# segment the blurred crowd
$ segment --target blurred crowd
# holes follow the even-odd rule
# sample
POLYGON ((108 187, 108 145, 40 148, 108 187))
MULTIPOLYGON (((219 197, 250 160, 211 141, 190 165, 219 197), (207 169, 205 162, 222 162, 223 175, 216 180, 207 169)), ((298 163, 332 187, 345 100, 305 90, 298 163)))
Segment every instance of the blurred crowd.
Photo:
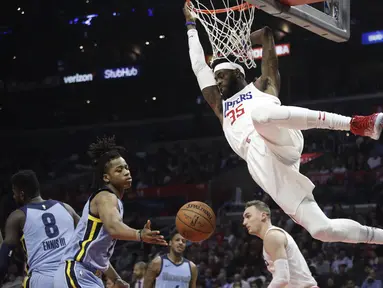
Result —
MULTIPOLYGON (((181 141, 159 141, 155 144, 131 141, 124 133, 125 128, 114 128, 117 142, 128 148, 127 157, 134 179, 134 187, 125 198, 126 213, 124 221, 133 227, 141 227, 149 215, 155 226, 157 217, 174 215, 187 198, 182 198, 183 185, 205 184, 222 175, 245 167, 245 163, 232 151, 221 136, 181 141), (152 188, 173 187, 180 187, 180 196, 175 200, 171 198, 145 197, 145 191, 152 188), (153 206, 145 212, 141 207, 149 203, 153 206)), ((383 198, 382 171, 383 145, 379 142, 341 132, 317 131, 304 131, 306 139, 304 153, 318 153, 319 157, 302 166, 301 170, 318 186, 314 196, 324 206, 329 217, 351 217, 362 224, 383 227, 383 210, 381 205, 383 198), (372 204, 362 209, 356 204, 372 204), (346 210, 341 204, 352 204, 346 210)), ((89 131, 85 133, 74 132, 70 140, 63 140, 69 135, 37 139, 25 148, 22 141, 15 145, 4 143, 7 147, 2 151, 1 178, 3 182, 1 203, 4 208, 0 213, 3 222, 9 213, 14 208, 8 183, 10 174, 21 168, 35 169, 44 185, 43 196, 69 202, 79 214, 90 193, 91 167, 86 151, 87 147, 100 132, 89 131), (70 144, 75 137, 76 145, 70 144)), ((255 237, 248 236, 240 224, 243 201, 251 200, 243 195, 238 198, 238 191, 234 190, 223 194, 224 201, 218 203, 212 200, 214 195, 205 199, 215 210, 218 216, 217 232, 207 241, 196 244, 189 243, 185 256, 196 264, 199 270, 198 287, 244 287, 267 287, 270 279, 262 257, 262 242, 255 237), (228 212, 239 214, 233 218, 227 217, 228 212)), ((324 244, 312 239, 308 233, 295 224, 278 209, 274 209, 272 222, 293 234, 321 288, 329 287, 344 288, 362 287, 381 288, 383 279, 383 254, 380 247, 369 245, 324 244)), ((166 251, 153 246, 119 242, 112 262, 122 277, 134 285, 143 277, 146 265, 157 255, 166 251)), ((22 279, 22 256, 18 256, 9 269, 8 282, 3 287, 16 287, 22 279)), ((165 236, 173 228, 168 225, 157 224, 165 236)), ((274 208, 272 201, 261 190, 256 196, 265 199, 274 208)), ((244 183, 237 183, 239 188, 244 183)))

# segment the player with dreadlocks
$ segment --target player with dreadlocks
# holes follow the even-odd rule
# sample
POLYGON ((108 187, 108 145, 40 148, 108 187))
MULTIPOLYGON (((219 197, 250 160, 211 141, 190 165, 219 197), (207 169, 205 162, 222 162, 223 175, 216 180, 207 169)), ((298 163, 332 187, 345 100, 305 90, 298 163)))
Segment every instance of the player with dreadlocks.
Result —
POLYGON ((124 151, 123 147, 116 146, 114 137, 109 138, 105 137, 90 145, 89 153, 95 166, 94 183, 95 192, 91 196, 86 203, 80 220, 73 236, 65 252, 60 266, 55 276, 55 288, 78 287, 86 288, 103 287, 102 274, 112 280, 117 287, 130 287, 127 283, 122 280, 110 264, 110 260, 117 240, 141 241, 154 244, 168 245, 158 231, 151 231, 149 219, 142 230, 133 229, 123 223, 123 205, 121 201, 125 190, 131 187, 132 179, 127 163, 121 155, 124 151))

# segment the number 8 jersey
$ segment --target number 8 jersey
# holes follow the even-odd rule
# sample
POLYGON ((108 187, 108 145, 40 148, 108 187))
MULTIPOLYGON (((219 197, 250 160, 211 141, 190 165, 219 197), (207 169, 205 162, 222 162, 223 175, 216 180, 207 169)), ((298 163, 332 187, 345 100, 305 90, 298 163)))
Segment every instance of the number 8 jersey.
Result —
POLYGON ((256 88, 252 82, 240 91, 231 97, 223 101, 222 105, 223 109, 223 130, 226 138, 229 144, 236 154, 238 154, 242 159, 246 160, 246 155, 248 147, 247 143, 249 135, 255 132, 255 129, 251 115, 252 111, 255 107, 271 103, 281 105, 280 101, 277 97, 264 93, 256 88))
POLYGON ((20 208, 25 214, 25 223, 23 229, 23 234, 21 238, 21 243, 27 258, 27 272, 30 274, 35 271, 44 274, 53 276, 59 265, 65 248, 71 238, 74 231, 74 223, 73 218, 61 202, 53 200, 47 200, 39 203, 30 203, 20 208))

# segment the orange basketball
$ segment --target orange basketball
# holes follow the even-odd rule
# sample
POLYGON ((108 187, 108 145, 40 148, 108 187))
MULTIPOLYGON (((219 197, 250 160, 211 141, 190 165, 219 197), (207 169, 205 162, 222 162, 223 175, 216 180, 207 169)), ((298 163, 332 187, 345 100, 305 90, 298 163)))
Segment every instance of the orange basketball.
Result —
POLYGON ((180 208, 177 214, 176 219, 176 226, 179 233, 184 237, 189 240, 193 242, 199 242, 207 239, 211 236, 215 229, 216 221, 216 217, 212 209, 206 204, 202 202, 197 201, 193 201, 186 204, 180 208))

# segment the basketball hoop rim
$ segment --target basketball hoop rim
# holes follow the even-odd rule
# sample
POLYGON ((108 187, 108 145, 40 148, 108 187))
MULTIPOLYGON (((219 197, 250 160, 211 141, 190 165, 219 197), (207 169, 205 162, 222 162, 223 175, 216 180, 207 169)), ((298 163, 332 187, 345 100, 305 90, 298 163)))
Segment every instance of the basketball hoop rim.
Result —
MULTIPOLYGON (((199 13, 206 14, 219 14, 226 13, 229 11, 242 11, 247 10, 253 7, 257 7, 247 2, 243 3, 243 4, 231 7, 218 9, 214 10, 200 9, 193 8, 194 11, 199 13)), ((191 0, 186 0, 186 3, 190 3, 191 0)))

